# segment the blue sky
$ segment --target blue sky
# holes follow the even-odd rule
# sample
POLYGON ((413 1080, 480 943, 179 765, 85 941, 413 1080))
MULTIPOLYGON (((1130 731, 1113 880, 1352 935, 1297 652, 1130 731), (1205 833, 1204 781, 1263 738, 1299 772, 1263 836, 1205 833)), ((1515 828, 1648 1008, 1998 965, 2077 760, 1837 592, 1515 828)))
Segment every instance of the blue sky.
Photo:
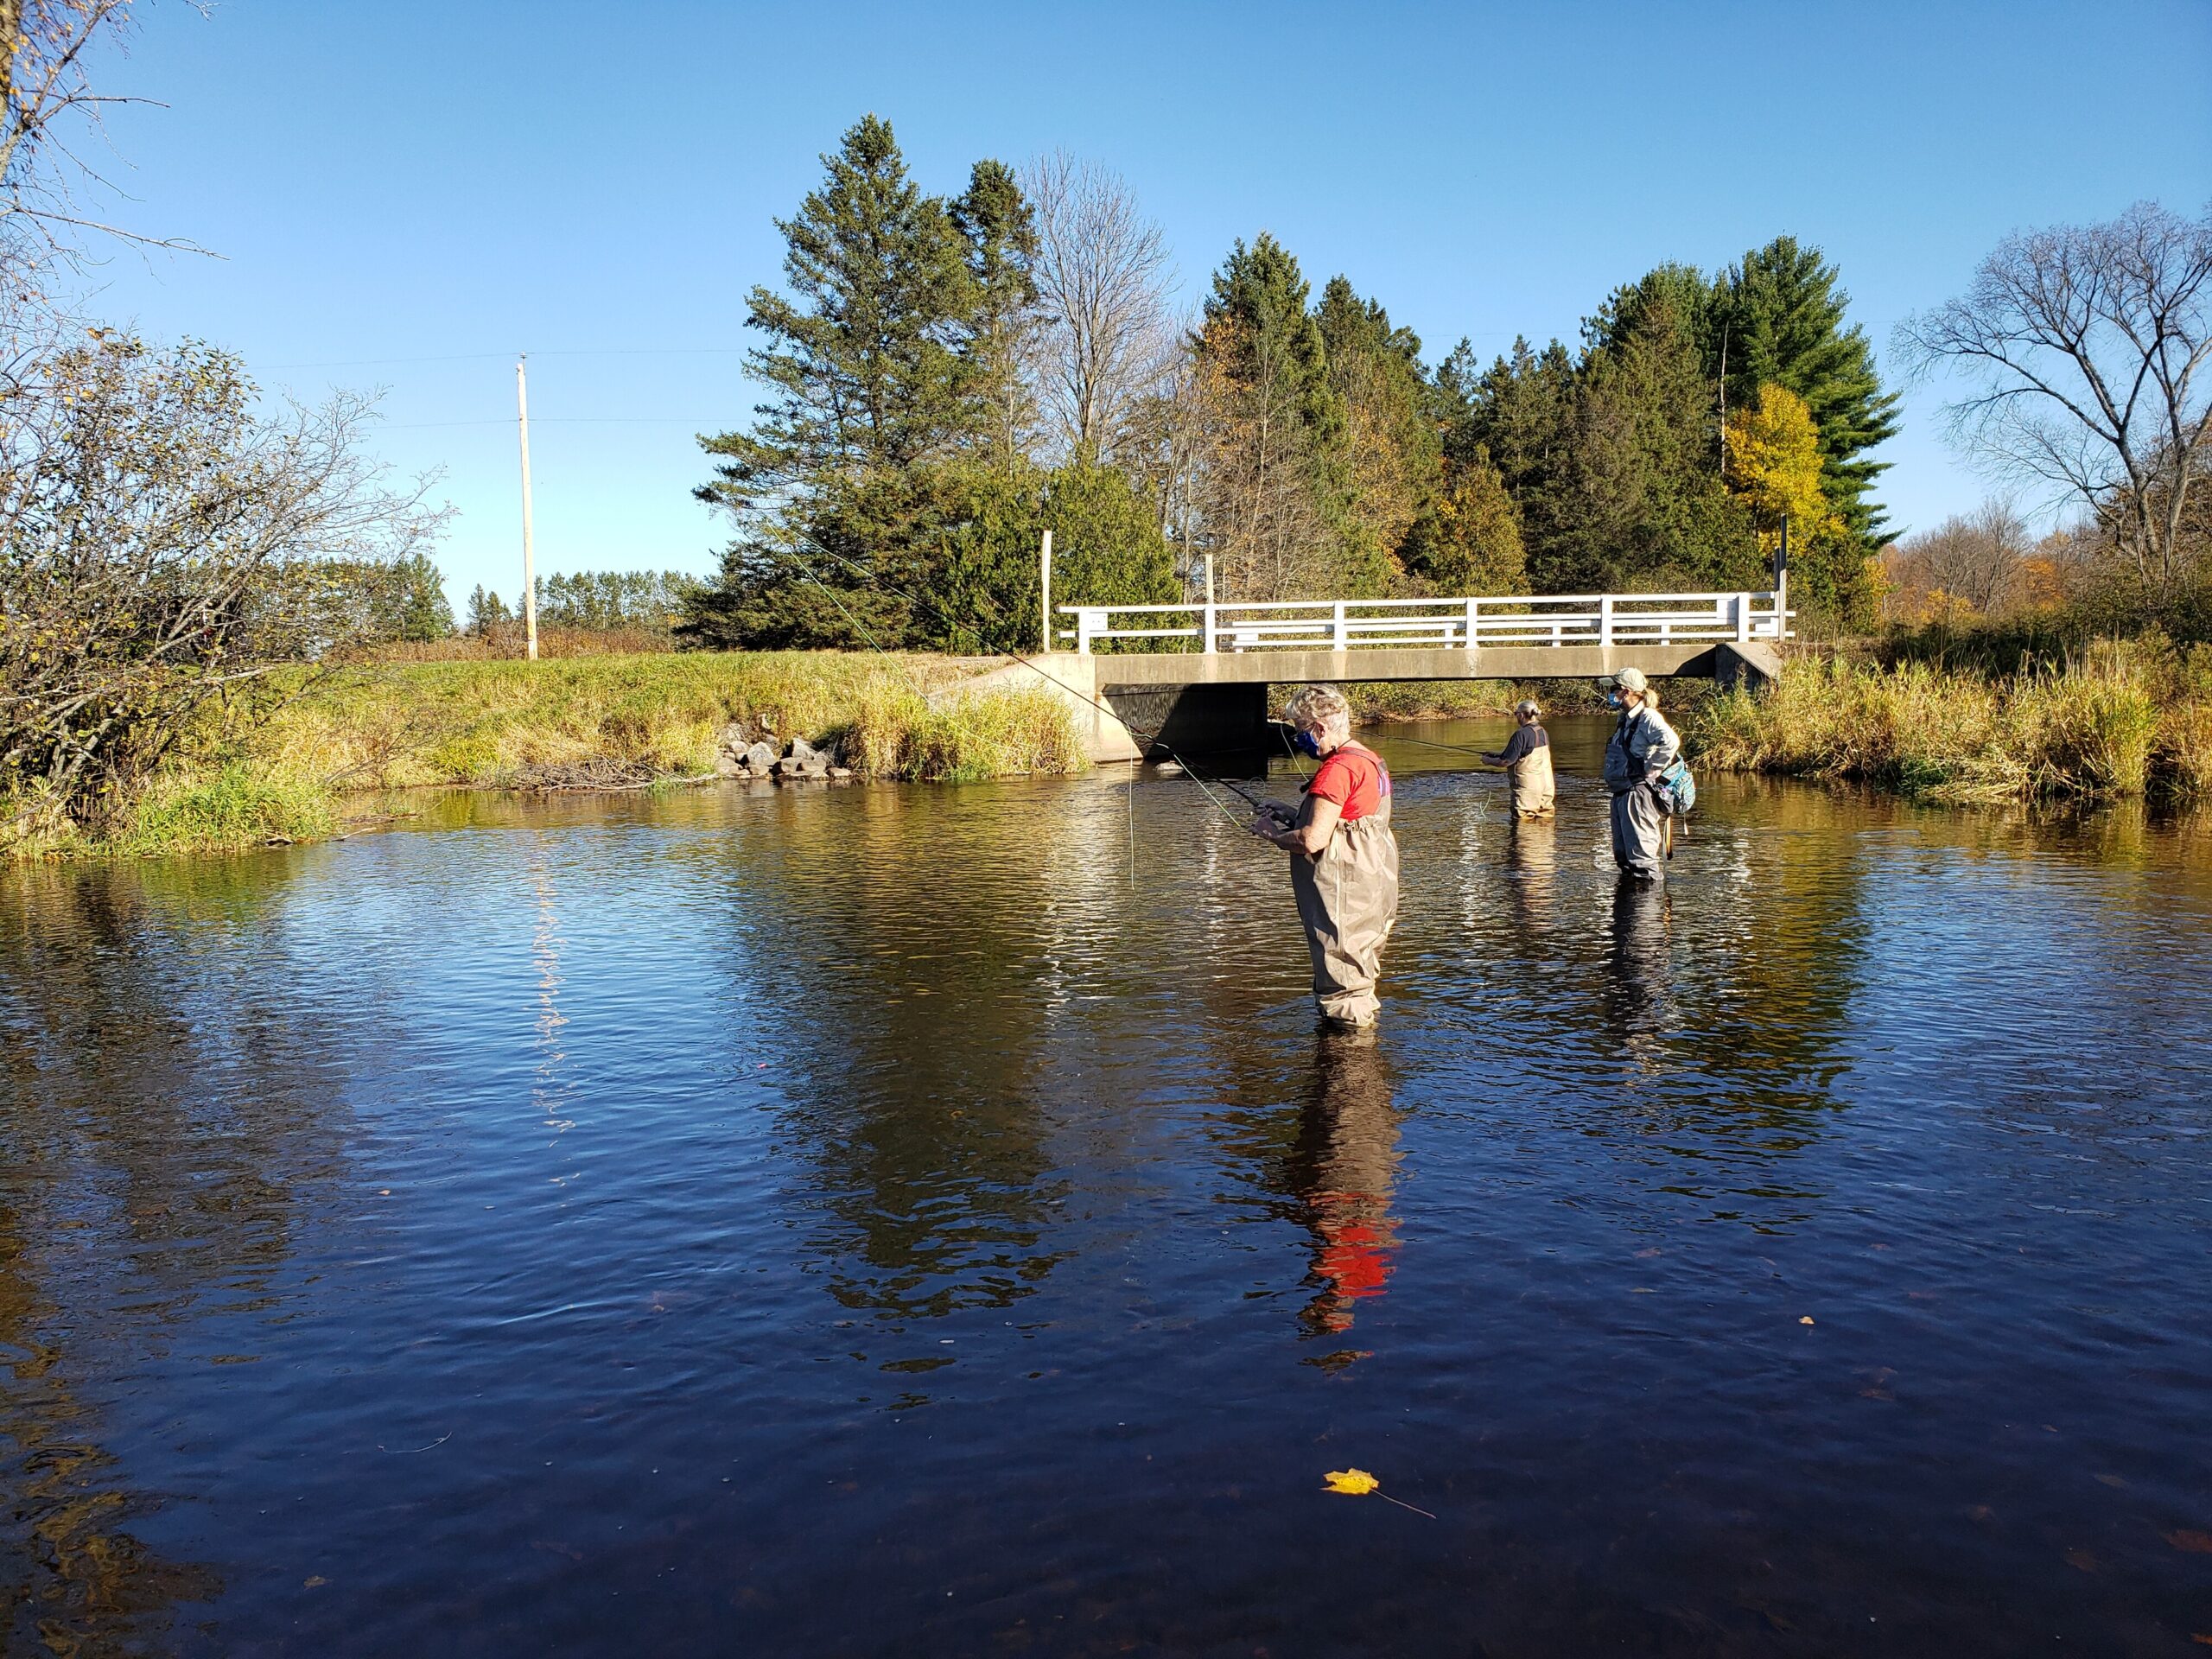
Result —
MULTIPOLYGON (((1433 361, 1465 334, 1484 352, 1573 331, 1611 286, 1666 258, 1714 268, 1785 230, 1826 250, 1884 355, 1894 321, 1960 290, 1979 257, 2016 226, 2106 217, 2139 197, 2192 209, 2212 195, 2212 6, 2197 0, 1888 5, 1152 6, 606 4, 219 0, 205 18, 176 0, 150 0, 128 56, 104 66, 108 87, 163 102, 110 120, 131 228, 191 238, 220 258, 116 253, 95 271, 95 309, 162 337, 194 334, 241 352, 266 386, 313 397, 334 385, 385 389, 378 448, 399 469, 442 471, 436 493, 458 510, 440 557, 456 599, 481 581, 514 597, 521 583, 512 355, 530 351, 538 568, 709 568, 725 531, 688 493, 708 471, 693 435, 744 423, 755 396, 742 375, 744 293, 779 276, 774 216, 792 211, 844 128, 870 109, 888 117, 926 187, 957 191, 973 160, 1064 148, 1119 168, 1168 237, 1186 295, 1198 293, 1234 238, 1272 230, 1319 285, 1339 270, 1421 334, 1433 361)), ((1980 499, 1984 484, 1942 441, 1938 389, 1915 391, 1882 487, 1896 523, 1925 526, 1980 499)))

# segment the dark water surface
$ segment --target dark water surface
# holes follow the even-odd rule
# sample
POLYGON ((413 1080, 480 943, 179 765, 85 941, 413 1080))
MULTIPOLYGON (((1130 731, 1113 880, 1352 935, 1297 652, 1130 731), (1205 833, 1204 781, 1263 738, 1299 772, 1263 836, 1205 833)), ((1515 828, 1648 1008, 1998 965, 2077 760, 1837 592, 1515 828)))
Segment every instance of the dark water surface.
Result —
MULTIPOLYGON (((1616 896, 1588 730, 1562 730, 1560 824, 1515 831, 1494 779, 1391 738, 1408 887, 1376 1043, 1318 1038, 1281 856, 1248 841, 1186 780, 698 793, 539 803, 460 797, 395 832, 226 861, 17 872, 0 891, 0 1569, 6 1653, 978 1655, 2189 1654, 2212 1628, 2212 836, 2126 811, 2054 825, 1714 779, 1664 893, 1616 896), (1357 1466, 1434 1517, 1322 1490, 1325 1472, 1357 1466)), ((1488 722, 1427 734, 1499 742, 1488 722)))

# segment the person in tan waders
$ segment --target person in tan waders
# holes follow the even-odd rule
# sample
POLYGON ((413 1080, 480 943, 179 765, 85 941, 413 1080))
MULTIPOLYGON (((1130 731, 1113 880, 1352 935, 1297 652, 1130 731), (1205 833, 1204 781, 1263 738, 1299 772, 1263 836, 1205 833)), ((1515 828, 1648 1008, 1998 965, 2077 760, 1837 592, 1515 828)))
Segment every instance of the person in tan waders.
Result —
POLYGON ((1501 765, 1507 774, 1510 807, 1517 818, 1525 820, 1550 816, 1554 810, 1555 785, 1548 734, 1541 724, 1541 711, 1535 701, 1524 699, 1515 706, 1517 728, 1503 751, 1485 753, 1485 758, 1501 765))
POLYGON ((1312 957, 1315 999, 1324 1020, 1334 1026, 1365 1027, 1375 1024, 1380 1009, 1376 990, 1382 947, 1395 920, 1399 856, 1389 823, 1392 791, 1389 774, 1380 758, 1350 737, 1350 708, 1340 691, 1318 684, 1302 689, 1292 698, 1286 713, 1297 749, 1319 760, 1297 811, 1272 804, 1254 817, 1251 833, 1288 851, 1293 889, 1312 957))

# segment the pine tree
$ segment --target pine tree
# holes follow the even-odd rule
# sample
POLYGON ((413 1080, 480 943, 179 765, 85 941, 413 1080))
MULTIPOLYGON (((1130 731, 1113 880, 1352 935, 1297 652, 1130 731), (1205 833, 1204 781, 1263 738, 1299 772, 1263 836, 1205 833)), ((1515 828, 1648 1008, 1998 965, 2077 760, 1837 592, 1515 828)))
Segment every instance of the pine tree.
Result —
POLYGON ((1346 569, 1354 577, 1348 592, 1381 591, 1403 567, 1405 537, 1440 487, 1442 446, 1416 334, 1393 324, 1379 302, 1360 300, 1347 279, 1338 275, 1327 283, 1313 315, 1322 335, 1328 377, 1346 412, 1343 435, 1326 476, 1342 497, 1339 529, 1346 543, 1346 569))
POLYGON ((1341 400, 1328 381, 1325 346, 1319 321, 1306 310, 1310 290, 1295 258, 1269 234, 1262 231, 1249 249, 1240 238, 1212 280, 1212 291, 1204 304, 1198 347, 1230 378, 1247 385, 1268 384, 1277 388, 1285 407, 1294 411, 1318 443, 1326 444, 1340 434, 1344 416, 1341 400))
POLYGON ((1040 322, 1038 290, 1031 271, 1039 243, 1032 210, 1010 168, 988 159, 974 165, 968 191, 951 205, 952 221, 964 240, 966 263, 973 284, 973 306, 962 349, 970 389, 982 409, 982 424, 994 463, 1010 468, 1032 448, 1037 422, 1035 400, 1024 372, 1025 360, 1040 322))
POLYGON ((1469 596, 1514 594, 1526 590, 1525 553, 1518 512, 1498 471, 1479 448, 1472 455, 1445 463, 1439 490, 1412 528, 1404 545, 1407 566, 1440 594, 1469 596))
POLYGON ((1819 431, 1825 492, 1847 536, 1864 551, 1871 551, 1883 535, 1882 509, 1868 494, 1886 463, 1865 459, 1866 453, 1898 431, 1897 395, 1882 391, 1871 346, 1860 327, 1845 323, 1849 297, 1839 286, 1838 268, 1824 263, 1820 251, 1783 235, 1746 255, 1716 282, 1713 304, 1714 359, 1725 352, 1728 404, 1732 407, 1754 402, 1764 385, 1779 385, 1804 401, 1819 431))
POLYGON ((736 517, 740 537, 725 555, 720 580, 690 597, 681 633, 690 644, 816 645, 898 642, 911 625, 910 607, 893 592, 917 582, 944 504, 927 468, 973 438, 981 426, 972 375, 959 353, 976 315, 976 278, 950 211, 911 180, 889 124, 871 114, 846 133, 838 153, 824 157, 826 180, 779 228, 786 239, 786 295, 756 287, 748 298, 748 323, 767 338, 747 359, 750 372, 774 390, 752 429, 701 441, 721 461, 715 479, 696 493, 736 517))

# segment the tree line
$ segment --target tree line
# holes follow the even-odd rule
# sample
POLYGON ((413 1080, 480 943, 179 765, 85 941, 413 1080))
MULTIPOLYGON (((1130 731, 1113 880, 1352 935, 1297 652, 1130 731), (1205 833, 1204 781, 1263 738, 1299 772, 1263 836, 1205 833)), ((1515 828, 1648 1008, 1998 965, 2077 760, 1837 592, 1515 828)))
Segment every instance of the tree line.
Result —
POLYGON ((1054 155, 1020 168, 979 161, 957 196, 931 195, 911 175, 889 124, 871 114, 850 129, 782 232, 784 286, 751 290, 749 372, 770 391, 749 428, 702 438, 716 466, 697 493, 736 523, 717 577, 689 594, 679 633, 693 645, 1032 649, 1039 644, 1039 536, 1055 533, 1054 596, 1064 602, 1184 602, 1208 563, 1223 599, 1762 588, 1787 518, 1796 601, 1846 626, 1873 616, 1885 525, 1872 450, 1897 430, 1897 395, 1884 387, 1833 263, 1786 235, 1713 272, 1667 264, 1605 296, 1573 345, 1520 341, 1486 364, 1465 340, 1432 365, 1417 335, 1339 274, 1314 291, 1295 254, 1266 232, 1231 247, 1192 316, 1173 313, 1167 250, 1122 181, 1104 168, 1054 155))

